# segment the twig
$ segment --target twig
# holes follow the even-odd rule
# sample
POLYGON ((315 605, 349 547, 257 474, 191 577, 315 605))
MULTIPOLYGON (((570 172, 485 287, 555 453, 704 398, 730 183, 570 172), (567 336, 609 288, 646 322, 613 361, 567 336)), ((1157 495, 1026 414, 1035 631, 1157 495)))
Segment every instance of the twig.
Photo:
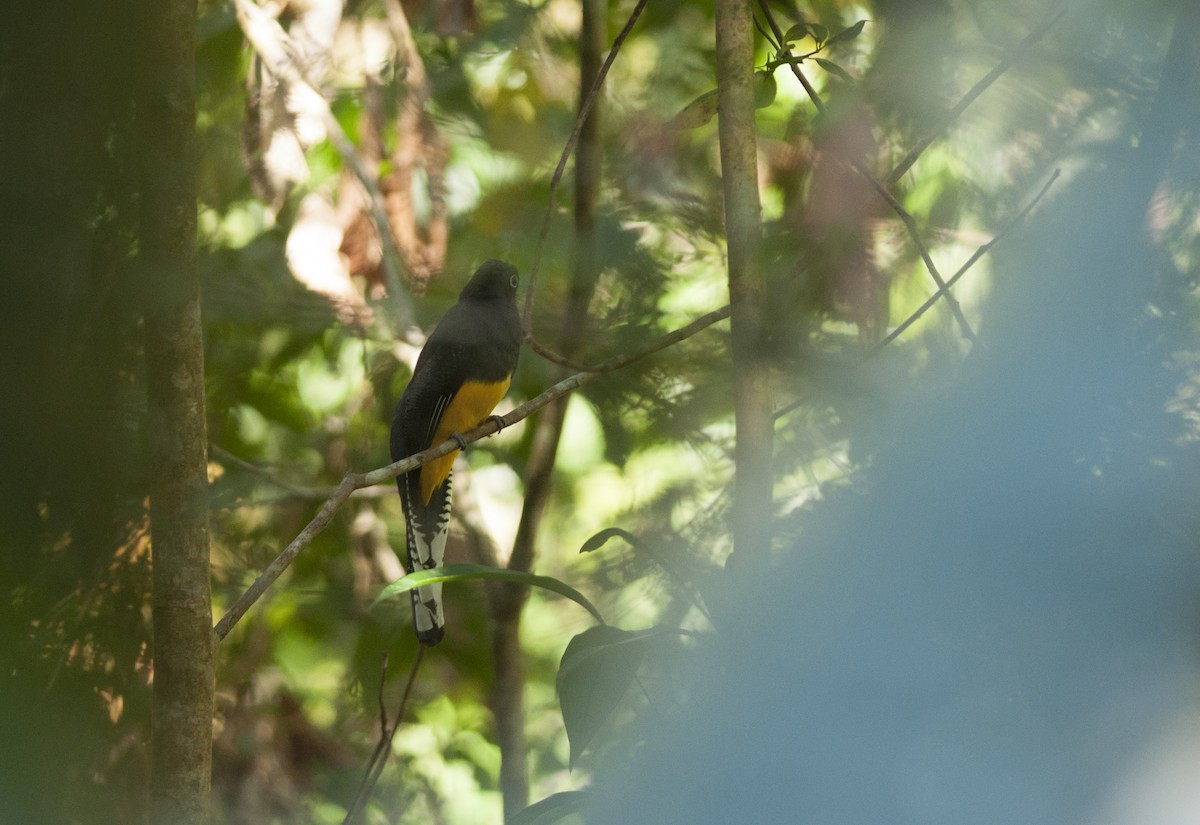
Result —
MULTIPOLYGON (((1021 221, 1027 216, 1046 194, 1051 186, 1060 175, 1060 170, 1056 169, 1034 198, 987 242, 976 249, 973 253, 947 282, 947 288, 951 287, 966 274, 975 263, 986 254, 1021 221)), ((933 306, 943 293, 941 289, 929 298, 913 313, 872 349, 873 354, 897 338, 933 306)), ((803 399, 798 399, 774 412, 773 417, 777 421, 788 415, 803 404, 803 399)))
MULTIPOLYGON (((758 0, 758 4, 766 21, 770 27, 780 48, 778 50, 781 55, 785 57, 793 56, 793 53, 784 40, 784 33, 775 20, 768 4, 768 0, 758 0)), ((824 105, 815 89, 804 74, 800 72, 797 65, 792 62, 791 66, 794 74, 819 112, 824 112, 824 105)))
POLYGON ((384 689, 386 680, 388 664, 388 655, 386 651, 382 653, 382 662, 379 691, 380 736, 369 760, 364 774, 351 805, 343 822, 350 823, 361 808, 364 791, 373 772, 374 767, 391 741, 391 732, 389 728, 384 697, 384 689))
MULTIPOLYGON (((210 442, 208 446, 210 456, 225 464, 231 464, 288 493, 290 495, 241 502, 235 506, 267 504, 291 498, 312 499, 323 500, 334 494, 337 488, 333 486, 312 487, 293 484, 276 473, 245 460, 214 443, 210 442)), ((353 498, 372 498, 378 495, 364 489, 360 489, 351 494, 353 498)))
POLYGON ((381 191, 350 140, 338 122, 324 97, 310 80, 287 34, 276 20, 251 0, 230 0, 234 7, 239 24, 248 41, 272 74, 292 87, 305 90, 313 99, 320 101, 323 124, 331 142, 343 160, 352 170, 366 191, 371 212, 382 247, 385 278, 402 320, 406 323, 411 314, 403 284, 401 264, 381 191))
MULTIPOLYGON (((1056 169, 1034 198, 988 241, 979 247, 945 284, 947 289, 951 287, 981 258, 986 254, 1010 231, 1023 220, 1044 196, 1060 174, 1061 169, 1056 169)), ((876 345, 874 349, 878 350, 897 338, 931 308, 944 293, 941 288, 931 296, 914 312, 876 345)))
POLYGON ((663 336, 653 343, 632 353, 616 356, 593 365, 583 365, 544 350, 530 341, 531 348, 550 360, 581 372, 609 372, 672 345, 693 335, 707 327, 730 316, 732 306, 727 304, 696 319, 687 325, 663 336))
POLYGON ((357 486, 354 474, 348 473, 335 489, 334 494, 327 499, 316 516, 305 527, 263 571, 222 617, 213 630, 218 640, 222 640, 245 613, 283 572, 300 552, 326 527, 338 510, 357 486))
POLYGON ((551 180, 548 202, 533 255, 526 293, 523 317, 526 339, 532 343, 532 316, 533 297, 542 256, 554 212, 557 190, 564 172, 566 164, 580 136, 584 123, 590 113, 609 70, 621 47, 649 0, 639 0, 622 29, 616 37, 610 50, 598 72, 587 97, 580 109, 551 180))
POLYGON ((381 739, 388 733, 388 723, 385 704, 384 703, 384 687, 385 687, 389 658, 387 651, 383 651, 381 655, 381 671, 378 702, 380 715, 380 725, 381 739))
POLYGON ((851 165, 869 182, 880 196, 893 210, 904 224, 912 241, 937 287, 939 296, 944 296, 948 306, 960 329, 962 336, 972 343, 976 343, 977 339, 957 300, 949 291, 950 284, 943 279, 922 239, 914 218, 904 208, 878 179, 858 161, 851 161, 851 165))
POLYGON ((383 656, 383 671, 381 675, 380 690, 381 735, 353 801, 343 821, 343 825, 352 825, 369 799, 391 752, 391 745, 402 720, 407 703, 424 655, 425 646, 419 645, 402 698, 396 712, 394 721, 389 730, 383 700, 383 683, 386 676, 387 654, 383 656))
MULTIPOLYGON (((922 240, 914 219, 892 195, 880 180, 858 160, 848 159, 849 163, 864 179, 868 181, 880 196, 899 217, 904 224, 928 271, 938 287, 940 294, 944 294, 951 312, 959 326, 963 337, 974 343, 977 338, 956 299, 947 291, 947 287, 922 240)), ((818 111, 823 111, 823 104, 817 92, 796 63, 789 63, 792 72, 801 83, 818 111)), ((775 20, 766 0, 759 0, 759 7, 779 42, 783 43, 783 33, 775 20)))
MULTIPOLYGON (((354 490, 386 482, 421 465, 459 449, 456 439, 449 438, 440 444, 388 465, 365 473, 347 473, 311 521, 259 575, 216 624, 214 632, 218 641, 224 639, 249 609, 287 568, 298 554, 326 528, 338 510, 349 498, 354 490)), ((590 370, 574 373, 501 417, 499 427, 496 420, 489 419, 473 429, 461 434, 463 443, 469 444, 517 422, 559 397, 574 391, 601 376, 694 335, 729 315, 729 309, 727 305, 651 342, 634 352, 608 359, 590 370)))
POLYGON ((973 86, 946 115, 939 124, 927 133, 907 154, 883 181, 884 185, 890 188, 912 167, 921 155, 975 100, 1013 65, 1021 55, 1040 40, 1066 13, 1065 2, 1057 12, 1053 13, 1043 26, 1031 32, 1015 47, 986 75, 973 86))
POLYGON ((559 366, 578 371, 585 371, 589 368, 582 364, 545 347, 531 335, 526 337, 526 342, 534 352, 546 360, 559 366))

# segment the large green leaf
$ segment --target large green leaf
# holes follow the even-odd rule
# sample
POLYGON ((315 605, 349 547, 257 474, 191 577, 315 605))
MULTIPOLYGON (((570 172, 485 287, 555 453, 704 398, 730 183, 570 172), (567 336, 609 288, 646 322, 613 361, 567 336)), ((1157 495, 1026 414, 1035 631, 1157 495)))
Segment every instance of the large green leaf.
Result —
POLYGON ((470 564, 456 564, 411 573, 386 586, 372 604, 372 608, 381 602, 424 585, 477 579, 496 580, 537 587, 559 594, 581 605, 603 625, 604 619, 592 603, 576 589, 553 577, 470 564))
POLYGON ((825 46, 830 46, 838 42, 852 40, 858 37, 868 20, 860 20, 846 29, 837 33, 826 42, 825 46))
POLYGON ((560 705, 570 747, 570 765, 572 769, 578 757, 605 723, 635 677, 642 660, 649 638, 662 631, 627 631, 601 624, 575 636, 568 645, 561 660, 556 682, 560 705))

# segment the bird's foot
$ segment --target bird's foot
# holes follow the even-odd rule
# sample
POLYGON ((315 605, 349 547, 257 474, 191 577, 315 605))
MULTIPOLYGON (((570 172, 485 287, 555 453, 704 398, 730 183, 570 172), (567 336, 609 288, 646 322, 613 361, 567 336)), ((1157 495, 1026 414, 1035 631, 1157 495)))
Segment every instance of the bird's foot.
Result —
POLYGON ((466 450, 467 444, 464 438, 461 434, 453 433, 448 437, 453 440, 458 444, 459 450, 464 451, 466 450))
POLYGON ((504 428, 505 424, 502 416, 496 414, 489 416, 487 420, 494 421, 497 427, 496 432, 498 433, 504 428))

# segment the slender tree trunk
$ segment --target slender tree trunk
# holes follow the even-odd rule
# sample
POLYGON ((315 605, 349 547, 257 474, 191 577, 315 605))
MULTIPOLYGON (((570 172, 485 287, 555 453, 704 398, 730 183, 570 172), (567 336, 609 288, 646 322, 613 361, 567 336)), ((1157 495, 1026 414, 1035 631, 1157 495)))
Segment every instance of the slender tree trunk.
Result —
POLYGON ((209 822, 214 679, 206 489, 206 439, 203 360, 199 291, 195 254, 196 231, 194 65, 195 0, 150 0, 143 4, 144 83, 138 102, 141 216, 139 252, 145 299, 144 321, 151 467, 151 519, 153 558, 154 689, 152 719, 151 821, 158 825, 205 825, 209 822))
POLYGON ((758 188, 754 94, 754 33, 751 0, 716 0, 716 48, 720 149, 728 256, 736 430, 733 524, 734 550, 751 562, 764 560, 770 547, 772 508, 773 399, 765 323, 766 289, 758 258, 761 212, 758 188))
MULTIPOLYGON (((502 759, 501 782, 506 820, 524 808, 529 802, 528 759, 523 701, 524 675, 519 636, 520 620, 528 588, 502 586, 493 588, 493 657, 495 673, 493 704, 502 759)), ((576 353, 598 271, 595 231, 596 200, 600 182, 601 152, 599 137, 600 104, 598 100, 582 127, 575 160, 575 225, 574 264, 560 347, 561 353, 568 358, 576 353)), ((565 396, 549 404, 540 413, 526 470, 524 505, 509 565, 511 570, 532 571, 540 523, 552 487, 553 471, 569 396, 565 396)), ((600 68, 605 37, 605 3, 601 0, 584 0, 580 42, 580 103, 581 109, 600 68)), ((558 371, 555 381, 566 376, 566 371, 558 371)))

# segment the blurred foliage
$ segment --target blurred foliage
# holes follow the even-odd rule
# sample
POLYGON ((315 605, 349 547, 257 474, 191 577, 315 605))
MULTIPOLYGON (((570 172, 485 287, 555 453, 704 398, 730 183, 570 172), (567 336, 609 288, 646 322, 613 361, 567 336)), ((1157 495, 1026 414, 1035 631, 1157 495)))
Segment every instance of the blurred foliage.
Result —
MULTIPOLYGON (((479 260, 507 258, 528 275, 553 168, 575 120, 579 7, 570 0, 414 0, 402 3, 428 82, 427 115, 445 148, 444 169, 421 154, 410 186, 397 194, 419 235, 432 225, 436 173, 444 179, 449 245, 425 296, 386 290, 352 176, 309 110, 267 84, 226 3, 201 0, 197 36, 201 265, 204 281, 215 609, 219 614, 300 529, 342 474, 386 465, 389 420, 421 341, 479 260), (306 196, 328 205, 334 285, 301 282, 291 248, 306 196)), ((73 822, 137 822, 149 711, 146 515, 140 438, 141 402, 127 189, 128 61, 111 52, 135 26, 130 18, 89 12, 59 56, 93 24, 112 35, 86 47, 93 64, 66 67, 96 86, 91 104, 51 83, 3 105, 27 109, 62 159, 104 147, 88 166, 57 168, 41 185, 6 193, 5 214, 30 216, 5 228, 19 301, 5 313, 3 337, 39 354, 15 367, 3 407, 2 677, 31 717, 55 718, 32 765, 51 763, 73 822), (21 236, 41 213, 72 207, 42 222, 60 233, 21 236), (47 137, 55 125, 85 115, 78 130, 47 137)), ((776 446, 779 547, 791 546, 813 501, 849 493, 874 449, 869 425, 898 385, 941 389, 954 380, 968 348, 941 302, 899 341, 878 352, 871 347, 935 290, 901 223, 844 164, 849 156, 882 177, 972 84, 1048 18, 1040 0, 993 4, 967 0, 769 3, 784 31, 801 22, 833 38, 821 55, 837 68, 800 64, 828 105, 819 116, 786 64, 774 67, 775 94, 758 112, 766 266, 773 290, 772 340, 781 394, 776 446)), ((405 610, 372 601, 398 575, 405 530, 398 499, 387 485, 356 495, 219 648, 214 790, 220 822, 340 822, 379 734, 380 703, 393 718, 416 649, 405 610)), ((707 602, 719 602, 733 442, 727 330, 720 325, 588 385, 571 400, 535 569, 578 587, 616 627, 711 629, 707 602), (616 524, 636 540, 578 554, 589 537, 616 524)), ((711 3, 651 3, 611 69, 601 123, 605 170, 596 228, 602 271, 576 350, 587 363, 625 352, 726 302, 716 121, 673 119, 714 87, 711 3)), ((1127 150, 1153 95, 1171 21, 1165 2, 1132 9, 1113 0, 1070 13, 955 122, 894 188, 946 276, 1029 200, 1055 167, 1064 168, 1063 188, 1127 150)), ((499 758, 488 709, 491 675, 487 603, 481 582, 446 587, 447 640, 427 657, 366 822, 497 822, 499 758)), ((389 0, 348 2, 320 37, 318 84, 341 126, 386 177, 411 136, 396 127, 409 87, 389 0)), ((591 755, 567 740, 554 684, 567 643, 592 623, 578 606, 534 593, 524 618, 527 725, 535 800, 586 785, 591 755)), ((472 446, 457 497, 503 558, 513 543, 534 420, 472 446)), ((1196 167, 1187 167, 1162 209, 1159 251, 1174 276, 1161 284, 1164 313, 1194 326, 1196 167)), ((572 268, 568 173, 535 289, 533 331, 546 345, 557 344, 572 268)), ((679 635, 639 637, 640 676, 608 722, 619 726, 641 702, 679 700, 671 663, 688 645, 679 635)), ((526 350, 506 404, 519 404, 547 387, 556 370, 526 350)), ((955 290, 973 325, 985 316, 991 287, 987 258, 955 290)), ((488 564, 466 530, 452 530, 446 562, 488 564)), ((5 150, 6 161, 52 167, 29 136, 5 150)), ((12 807, 27 821, 59 821, 49 804, 21 798, 12 807)), ((297 39, 314 4, 276 4, 297 39)), ((1194 380, 1179 387, 1179 410, 1195 438, 1194 380)), ((609 41, 633 5, 609 3, 609 41)), ((1196 351, 1178 353, 1179 369, 1194 376, 1196 351)), ((759 36, 759 70, 777 55, 759 36)), ((593 719, 593 749, 611 746, 593 719)))

